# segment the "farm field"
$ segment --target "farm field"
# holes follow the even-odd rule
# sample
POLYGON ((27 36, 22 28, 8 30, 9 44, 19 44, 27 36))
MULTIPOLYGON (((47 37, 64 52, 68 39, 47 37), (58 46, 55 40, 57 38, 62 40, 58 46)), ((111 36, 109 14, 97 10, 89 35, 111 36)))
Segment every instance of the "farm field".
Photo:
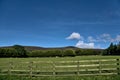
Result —
POLYGON ((118 71, 120 67, 120 65, 115 65, 117 64, 120 63, 120 61, 117 63, 116 62, 117 59, 120 59, 120 56, 79 56, 75 57, 59 57, 41 58, 0 58, 0 72, 9 75, 2 76, 1 74, 1 80, 3 80, 3 78, 7 78, 6 79, 9 77, 5 77, 14 73, 18 75, 14 77, 11 77, 11 79, 16 80, 14 79, 21 80, 29 80, 29 77, 34 74, 35 75, 37 75, 37 77, 32 77, 33 80, 54 80, 52 79, 59 80, 69 80, 67 79, 74 80, 119 80, 120 76, 118 75, 114 75, 120 73, 118 71), (87 72, 87 76, 75 76, 79 74, 81 75, 81 73, 84 74, 84 73, 86 74, 87 72), (25 76, 19 77, 18 73, 19 74, 21 75, 26 74, 24 75, 29 74, 26 78, 25 76), (105 75, 95 75, 96 74, 100 73, 99 74, 105 73, 103 74, 105 75), (100 66, 99 61, 101 61, 102 66, 100 66), (62 76, 61 75, 67 75, 70 77, 64 76, 62 76), (56 76, 54 75, 59 74, 60 76, 56 76), (108 75, 108 73, 110 74, 112 73, 113 75, 108 75), (47 77, 44 77, 45 74, 47 77), (79 66, 78 64, 79 61, 79 66), (95 74, 93 75, 90 74, 95 74), (53 76, 48 76, 51 75, 53 76), (53 63, 54 61, 54 65, 53 63), (59 72, 63 72, 61 73, 59 72))
MULTIPOLYGON (((9 61, 16 62, 25 62, 30 61, 28 62, 33 61, 70 61, 83 60, 92 60, 96 59, 94 60, 98 59, 96 60, 103 59, 113 59, 120 58, 120 56, 77 56, 75 57, 50 57, 36 58, 0 58, 0 62, 11 62, 9 61)), ((1 63, 0 65, 2 65, 1 63)))
POLYGON ((55 77, 57 78, 51 77, 35 77, 31 79, 28 77, 15 77, 17 76, 13 77, 15 76, 11 77, 11 79, 9 79, 9 77, 4 76, 0 76, 0 80, 120 80, 120 76, 89 76, 85 77, 87 76, 77 77, 55 77))

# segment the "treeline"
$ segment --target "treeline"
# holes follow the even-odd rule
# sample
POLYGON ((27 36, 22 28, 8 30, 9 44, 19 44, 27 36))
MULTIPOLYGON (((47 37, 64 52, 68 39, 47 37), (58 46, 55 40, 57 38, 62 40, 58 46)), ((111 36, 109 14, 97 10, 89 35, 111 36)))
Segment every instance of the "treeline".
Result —
POLYGON ((56 50, 39 50, 31 51, 28 56, 31 57, 58 57, 56 56, 60 57, 64 57, 69 56, 73 57, 76 56, 89 55, 101 55, 102 51, 99 50, 99 51, 91 49, 67 49, 63 50, 59 49, 54 49, 56 50))
POLYGON ((30 51, 26 50, 25 49, 23 46, 19 45, 14 45, 13 47, 7 48, 0 48, 0 57, 64 57, 68 56, 72 57, 76 56, 89 55, 120 55, 120 43, 118 44, 114 44, 112 42, 108 48, 104 50, 90 49, 82 49, 78 48, 74 49, 55 49, 41 50, 34 50, 30 51))
POLYGON ((105 50, 104 49, 103 55, 120 55, 120 42, 117 44, 115 44, 111 43, 109 47, 105 50))
POLYGON ((86 49, 78 49, 80 48, 72 49, 55 49, 41 50, 35 50, 31 51, 25 50, 25 48, 23 46, 19 45, 14 45, 13 47, 7 48, 0 48, 0 57, 63 57, 70 56, 71 57, 85 55, 101 55, 101 50, 86 49))
POLYGON ((24 47, 19 45, 15 45, 11 48, 0 48, 0 57, 27 57, 27 52, 24 48, 24 47))
POLYGON ((30 57, 58 57, 56 56, 60 57, 71 56, 72 57, 76 56, 76 52, 75 54, 74 50, 68 49, 70 50, 38 50, 32 51, 27 55, 30 57))

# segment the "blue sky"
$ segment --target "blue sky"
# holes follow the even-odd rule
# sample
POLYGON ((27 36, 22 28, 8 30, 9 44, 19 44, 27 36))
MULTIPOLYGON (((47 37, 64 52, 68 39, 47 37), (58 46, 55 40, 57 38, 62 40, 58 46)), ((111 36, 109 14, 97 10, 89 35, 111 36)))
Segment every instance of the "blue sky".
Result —
POLYGON ((16 44, 26 45, 31 46, 54 47, 73 46, 79 47, 82 48, 107 48, 111 42, 112 42, 116 43, 120 41, 120 0, 0 0, 0 46, 10 46, 16 44))

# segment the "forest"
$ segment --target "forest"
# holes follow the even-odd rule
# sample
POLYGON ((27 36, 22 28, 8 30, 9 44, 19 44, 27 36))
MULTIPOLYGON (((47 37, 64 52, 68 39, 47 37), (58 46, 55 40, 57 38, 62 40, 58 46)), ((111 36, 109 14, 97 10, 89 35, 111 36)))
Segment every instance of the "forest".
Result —
POLYGON ((59 49, 60 48, 53 49, 49 49, 43 50, 45 49, 37 50, 29 50, 25 49, 25 47, 21 45, 14 45, 11 47, 7 48, 3 47, 5 48, 0 48, 0 57, 64 57, 68 56, 72 57, 76 56, 89 55, 104 55, 102 56, 107 55, 120 55, 120 42, 117 44, 115 44, 111 43, 109 47, 106 49, 85 49, 77 48, 73 48, 59 49))

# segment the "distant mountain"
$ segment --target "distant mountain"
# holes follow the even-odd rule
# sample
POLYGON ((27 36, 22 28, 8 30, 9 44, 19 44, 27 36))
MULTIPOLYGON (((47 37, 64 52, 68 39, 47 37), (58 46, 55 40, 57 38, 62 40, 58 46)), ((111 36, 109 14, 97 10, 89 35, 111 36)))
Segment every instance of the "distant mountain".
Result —
POLYGON ((42 48, 42 50, 46 48, 34 46, 24 46, 25 49, 29 51, 36 50, 41 50, 42 48))
POLYGON ((51 49, 49 50, 54 49, 77 49, 77 47, 72 46, 60 47, 54 47, 46 48, 42 47, 30 46, 24 46, 26 50, 30 50, 28 51, 35 50, 47 50, 51 49))
POLYGON ((76 48, 78 47, 70 46, 68 46, 66 47, 63 48, 76 48))
MULTIPOLYGON (((44 49, 46 48, 34 46, 23 46, 26 50, 30 51, 35 50, 39 50, 44 49)), ((1 48, 12 48, 14 46, 3 46, 5 47, 0 47, 1 48)))
MULTIPOLYGON (((67 49, 79 49, 79 48, 72 46, 60 47, 47 48, 35 46, 23 46, 26 50, 30 51, 35 50, 45 50, 58 49, 64 49, 62 50, 67 49)), ((4 47, 0 47, 1 48, 12 48, 12 46, 6 46, 4 47)), ((94 49, 92 50, 96 50, 99 51, 104 49, 94 49)))

